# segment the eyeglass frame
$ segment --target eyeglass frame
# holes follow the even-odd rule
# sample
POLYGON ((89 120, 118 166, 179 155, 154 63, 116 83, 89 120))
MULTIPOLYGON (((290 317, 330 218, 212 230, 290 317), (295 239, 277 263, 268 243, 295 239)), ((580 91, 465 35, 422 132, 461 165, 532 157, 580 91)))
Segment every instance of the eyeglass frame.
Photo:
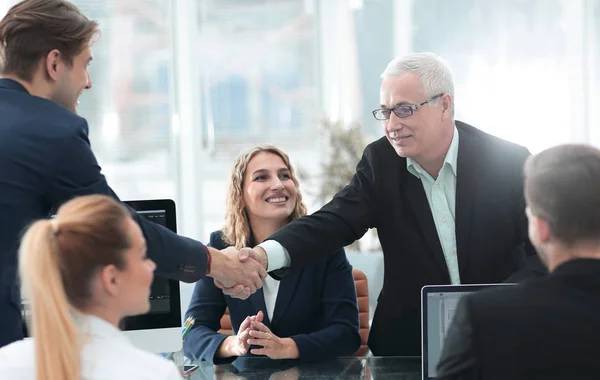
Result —
POLYGON ((399 118, 403 119, 412 116, 418 109, 431 102, 445 95, 445 93, 440 93, 440 94, 433 96, 419 104, 415 105, 411 104, 403 104, 397 105, 392 108, 381 108, 371 111, 375 119, 380 121, 389 120, 391 116, 392 112, 399 118), (404 116, 399 116, 396 112, 396 108, 400 107, 408 107, 410 110, 410 115, 404 116), (391 111, 388 117, 383 119, 377 118, 376 114, 381 111, 391 111))

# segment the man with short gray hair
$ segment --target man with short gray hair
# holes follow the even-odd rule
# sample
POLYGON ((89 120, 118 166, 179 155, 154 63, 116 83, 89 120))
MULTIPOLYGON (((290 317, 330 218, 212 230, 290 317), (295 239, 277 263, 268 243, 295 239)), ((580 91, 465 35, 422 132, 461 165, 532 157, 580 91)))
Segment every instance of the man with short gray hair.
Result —
MULTIPOLYGON (((530 152, 525 148, 489 135, 465 123, 454 120, 454 86, 451 71, 444 61, 432 53, 416 53, 394 59, 381 75, 380 107, 372 112, 375 118, 382 121, 384 136, 367 147, 350 183, 319 211, 290 223, 254 249, 257 257, 269 271, 285 267, 298 268, 322 258, 319 252, 331 252, 360 238, 370 228, 377 228, 384 256, 385 276, 369 338, 369 346, 374 355, 420 355, 420 290, 426 284, 460 284, 501 282, 518 270, 526 267, 526 257, 536 255, 528 240, 523 192, 522 167, 530 152)), ((235 291, 224 289, 229 295, 235 291)))
POLYGON ((545 151, 528 159, 525 169, 525 194, 529 224, 529 236, 543 262, 551 273, 548 277, 532 280, 515 287, 502 287, 465 296, 459 303, 447 336, 438 366, 438 378, 447 380, 470 379, 600 379, 600 363, 598 359, 600 332, 600 150, 585 145, 563 145, 545 151))

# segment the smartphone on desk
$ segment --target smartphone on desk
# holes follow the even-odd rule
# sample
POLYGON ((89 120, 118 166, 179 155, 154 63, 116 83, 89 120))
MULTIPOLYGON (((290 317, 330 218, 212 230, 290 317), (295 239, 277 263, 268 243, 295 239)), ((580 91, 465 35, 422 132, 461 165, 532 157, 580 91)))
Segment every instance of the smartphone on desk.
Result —
POLYGON ((192 373, 196 371, 199 367, 198 365, 184 365, 184 367, 182 373, 183 377, 186 379, 190 377, 192 373))

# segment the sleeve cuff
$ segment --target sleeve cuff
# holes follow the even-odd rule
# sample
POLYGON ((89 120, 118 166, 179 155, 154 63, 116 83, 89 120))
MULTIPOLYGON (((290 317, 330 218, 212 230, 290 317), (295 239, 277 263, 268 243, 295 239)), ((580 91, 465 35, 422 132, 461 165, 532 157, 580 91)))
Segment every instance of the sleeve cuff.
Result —
POLYGON ((262 248, 266 253, 268 260, 268 266, 267 271, 272 271, 280 269, 285 267, 289 267, 290 263, 289 253, 287 251, 280 243, 274 240, 267 240, 260 244, 257 245, 262 248))

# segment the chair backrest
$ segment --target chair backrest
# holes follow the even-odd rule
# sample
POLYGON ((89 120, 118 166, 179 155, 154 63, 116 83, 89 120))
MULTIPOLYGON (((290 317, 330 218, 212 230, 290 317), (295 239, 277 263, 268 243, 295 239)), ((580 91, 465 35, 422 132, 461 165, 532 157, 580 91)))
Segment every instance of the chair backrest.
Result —
MULTIPOLYGON (((364 356, 368 350, 367 344, 370 326, 369 325, 369 302, 368 281, 365 273, 357 269, 353 269, 353 275, 355 283, 357 296, 357 300, 359 312, 359 324, 361 340, 361 345, 357 352, 353 356, 364 356)), ((221 329, 217 332, 228 335, 233 335, 232 326, 228 308, 226 308, 225 312, 220 321, 221 329)))
POLYGON ((222 334, 229 335, 233 335, 232 325, 229 313, 229 309, 227 307, 225 311, 225 312, 220 321, 220 323, 221 329, 217 331, 222 334))
POLYGON ((353 269, 353 273, 356 289, 359 314, 359 331, 361 338, 361 345, 357 352, 353 356, 363 356, 367 353, 368 349, 367 345, 370 326, 369 325, 369 302, 368 281, 365 273, 357 269, 353 269))

